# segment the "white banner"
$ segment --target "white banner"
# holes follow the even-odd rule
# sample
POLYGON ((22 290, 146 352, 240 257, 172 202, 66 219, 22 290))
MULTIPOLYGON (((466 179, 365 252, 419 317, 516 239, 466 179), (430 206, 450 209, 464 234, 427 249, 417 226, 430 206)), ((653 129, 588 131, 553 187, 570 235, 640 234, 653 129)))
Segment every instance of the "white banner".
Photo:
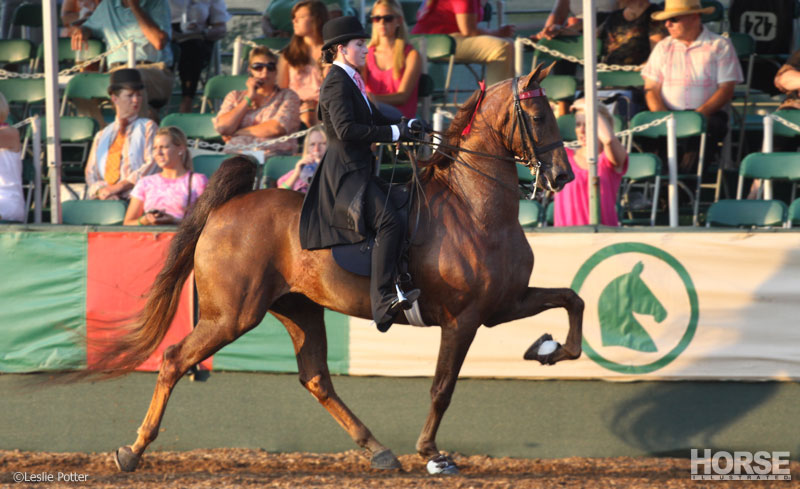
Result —
MULTIPOLYGON (((599 378, 621 380, 688 379, 800 380, 800 233, 763 233, 697 232, 675 233, 585 233, 543 232, 527 234, 536 260, 529 285, 539 287, 573 287, 586 303, 583 328, 584 352, 580 359, 547 366, 521 359, 524 352, 545 331, 563 344, 568 328, 566 312, 561 308, 494 328, 480 328, 464 365, 461 376, 476 377, 552 378, 599 378)), ((386 334, 381 334, 367 321, 350 319, 350 373, 354 375, 431 376, 434 372, 439 342, 439 327, 419 328, 396 325, 386 334)))

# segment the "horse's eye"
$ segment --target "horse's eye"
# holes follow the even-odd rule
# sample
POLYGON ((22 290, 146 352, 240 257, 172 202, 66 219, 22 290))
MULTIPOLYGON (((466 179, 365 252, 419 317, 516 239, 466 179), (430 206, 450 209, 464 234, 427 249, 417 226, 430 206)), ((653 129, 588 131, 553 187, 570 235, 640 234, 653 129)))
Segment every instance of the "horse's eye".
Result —
POLYGON ((535 116, 534 115, 533 120, 535 123, 540 123, 544 121, 545 119, 545 117, 543 116, 535 116))

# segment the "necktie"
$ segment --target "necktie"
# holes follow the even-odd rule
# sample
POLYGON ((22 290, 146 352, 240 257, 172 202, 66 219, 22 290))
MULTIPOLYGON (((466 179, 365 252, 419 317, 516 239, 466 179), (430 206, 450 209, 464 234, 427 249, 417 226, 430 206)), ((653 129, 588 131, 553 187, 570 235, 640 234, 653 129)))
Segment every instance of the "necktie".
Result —
POLYGON ((358 72, 354 72, 354 79, 359 89, 364 96, 366 96, 365 84, 361 76, 358 72))
POLYGON ((120 173, 122 158, 122 153, 126 137, 127 126, 126 121, 120 120, 117 134, 108 151, 105 168, 104 179, 108 185, 116 184, 120 177, 120 173))

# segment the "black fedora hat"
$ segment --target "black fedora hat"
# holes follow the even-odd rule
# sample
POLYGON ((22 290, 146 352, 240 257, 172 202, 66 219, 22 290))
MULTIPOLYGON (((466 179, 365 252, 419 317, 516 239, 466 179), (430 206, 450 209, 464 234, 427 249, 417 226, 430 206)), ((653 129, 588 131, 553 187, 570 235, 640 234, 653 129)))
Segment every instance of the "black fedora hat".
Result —
POLYGON ((324 42, 322 49, 325 50, 334 45, 345 43, 353 39, 365 39, 370 37, 364 30, 359 20, 353 16, 344 16, 330 20, 323 25, 322 31, 324 42))
POLYGON ((109 92, 111 92, 122 89, 140 90, 144 88, 144 85, 139 71, 135 69, 125 68, 110 73, 109 88, 109 92))

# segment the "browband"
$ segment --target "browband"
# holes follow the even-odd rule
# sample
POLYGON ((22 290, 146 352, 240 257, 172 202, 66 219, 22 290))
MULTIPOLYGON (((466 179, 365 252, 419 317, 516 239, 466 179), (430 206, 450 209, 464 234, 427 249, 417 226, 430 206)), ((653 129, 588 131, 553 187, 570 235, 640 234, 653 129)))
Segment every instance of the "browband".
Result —
POLYGON ((530 98, 542 96, 546 96, 545 89, 543 88, 539 88, 531 90, 519 94, 519 100, 522 100, 530 98))

